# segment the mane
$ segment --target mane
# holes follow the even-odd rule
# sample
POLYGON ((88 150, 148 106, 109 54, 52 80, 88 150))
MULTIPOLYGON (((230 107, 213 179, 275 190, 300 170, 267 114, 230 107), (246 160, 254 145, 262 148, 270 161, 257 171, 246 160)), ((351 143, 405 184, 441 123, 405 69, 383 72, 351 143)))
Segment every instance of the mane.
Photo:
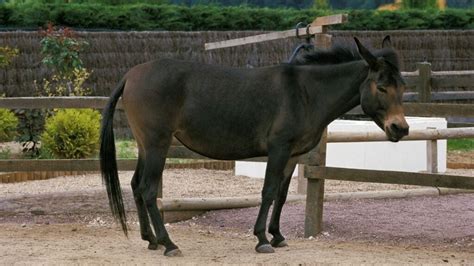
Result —
MULTIPOLYGON (((296 58, 289 64, 298 65, 321 65, 338 64, 361 60, 362 60, 360 55, 355 46, 339 45, 335 45, 328 49, 317 48, 313 51, 304 53, 296 58)), ((387 62, 398 70, 399 70, 399 63, 398 56, 395 50, 391 48, 384 48, 378 50, 370 49, 371 53, 377 57, 383 57, 385 60, 387 62)))

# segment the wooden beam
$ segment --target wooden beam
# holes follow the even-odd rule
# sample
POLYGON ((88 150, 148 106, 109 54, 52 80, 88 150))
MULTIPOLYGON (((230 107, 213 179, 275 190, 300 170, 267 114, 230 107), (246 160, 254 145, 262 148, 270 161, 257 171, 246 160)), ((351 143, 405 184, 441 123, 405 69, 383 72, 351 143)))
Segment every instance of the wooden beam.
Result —
MULTIPOLYGON (((437 92, 431 92, 431 100, 434 101, 440 101, 467 100, 474 100, 474 91, 441 91, 437 92)), ((416 92, 405 92, 403 95, 403 101, 406 102, 416 102, 419 94, 416 92)))
MULTIPOLYGON (((245 197, 231 197, 209 198, 191 198, 169 199, 158 199, 158 203, 161 210, 166 211, 185 211, 208 210, 226 209, 239 208, 245 208, 257 206, 261 204, 261 196, 247 196, 245 197)), ((306 196, 300 195, 288 195, 287 202, 292 202, 304 200, 306 196)))
POLYGON ((393 171, 368 170, 330 167, 306 166, 306 171, 308 171, 307 177, 313 179, 326 179, 350 181, 363 182, 398 184, 444 187, 451 188, 474 189, 474 177, 439 174, 418 173, 393 171))
POLYGON ((471 87, 474 82, 474 70, 469 70, 467 71, 433 71, 431 74, 431 83, 433 88, 448 87, 471 87))
MULTIPOLYGON (((52 160, 34 159, 19 159, 17 160, 0 160, 0 171, 5 172, 14 172, 19 171, 23 172, 42 171, 100 171, 100 164, 98 159, 56 159, 52 160)), ((136 164, 136 159, 128 159, 126 160, 117 160, 119 170, 128 171, 135 170, 136 164)))
POLYGON ((474 117, 474 104, 458 104, 436 103, 404 103, 403 106, 406 115, 418 116, 439 117, 459 116, 460 117, 474 117))
POLYGON ((335 14, 337 15, 332 15, 320 17, 317 17, 311 24, 311 26, 324 26, 338 24, 344 23, 348 21, 348 14, 335 14))
MULTIPOLYGON (((102 109, 106 104, 109 98, 110 97, 94 97, 88 96, 84 97, 76 96, 72 97, 66 96, 62 97, 58 96, 59 97, 12 97, 0 98, 0 108, 15 109, 33 109, 46 108, 50 109, 55 108, 87 108, 102 109)), ((122 109, 121 100, 118 101, 117 108, 122 109)))
MULTIPOLYGON (((205 43, 205 50, 210 50, 231 47, 274 40, 287 38, 296 36, 296 29, 289 30, 269 33, 228 40, 209 43, 205 43)), ((302 37, 309 35, 319 34, 325 32, 325 26, 330 25, 338 24, 347 22, 348 18, 348 14, 336 14, 338 15, 333 15, 321 17, 316 18, 310 25, 309 29, 303 28, 298 28, 298 35, 302 37)))
MULTIPOLYGON (((474 138, 474 127, 467 127, 465 128, 434 129, 414 130, 410 131, 409 135, 403 138, 401 141, 434 140, 445 139, 474 138)), ((386 134, 381 130, 377 132, 328 132, 328 142, 334 143, 341 142, 358 142, 381 141, 387 141, 386 134)))
MULTIPOLYGON (((292 29, 294 30, 289 30, 269 33, 252 36, 245 37, 241 38, 222 41, 210 43, 205 43, 205 50, 210 50, 231 47, 268 41, 287 38, 294 37, 296 36, 296 30, 292 29)), ((312 26, 308 29, 308 33, 311 35, 323 33, 323 26, 312 26)), ((301 28, 297 30, 301 37, 307 36, 306 28, 301 28)))
MULTIPOLYGON (((403 106, 405 115, 410 116, 433 117, 466 117, 470 118, 474 117, 474 104, 461 104, 439 103, 404 103, 403 106)), ((346 113, 355 115, 364 114, 360 106, 360 105, 346 113)))

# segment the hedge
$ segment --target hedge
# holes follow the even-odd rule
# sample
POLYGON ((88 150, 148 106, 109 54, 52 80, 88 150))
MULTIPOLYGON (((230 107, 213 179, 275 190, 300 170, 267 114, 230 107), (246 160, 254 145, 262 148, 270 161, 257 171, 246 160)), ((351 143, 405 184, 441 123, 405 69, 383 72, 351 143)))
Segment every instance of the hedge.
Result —
POLYGON ((0 27, 7 28, 27 28, 36 29, 43 26, 48 22, 60 25, 86 29, 139 30, 176 30, 189 31, 212 30, 279 30, 291 28, 299 21, 309 22, 316 17, 337 13, 349 13, 349 23, 333 27, 333 29, 346 30, 387 30, 410 29, 474 29, 474 9, 421 10, 388 11, 358 10, 345 11, 341 10, 328 10, 306 9, 302 10, 277 8, 278 9, 258 8, 245 6, 233 7, 226 7, 213 5, 207 6, 200 5, 196 6, 137 4, 114 6, 99 4, 0 4, 0 27))

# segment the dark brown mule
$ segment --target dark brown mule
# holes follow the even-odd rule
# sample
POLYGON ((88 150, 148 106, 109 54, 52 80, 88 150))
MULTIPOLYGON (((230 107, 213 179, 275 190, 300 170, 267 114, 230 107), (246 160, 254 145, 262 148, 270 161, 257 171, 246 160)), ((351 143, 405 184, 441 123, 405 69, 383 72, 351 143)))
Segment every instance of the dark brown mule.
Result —
POLYGON ((139 147, 138 163, 131 183, 138 213, 142 239, 149 241, 149 249, 156 249, 158 245, 165 245, 165 255, 171 256, 180 254, 179 250, 169 237, 157 207, 157 190, 162 174, 168 149, 174 136, 184 145, 193 151, 214 159, 234 160, 260 156, 269 156, 262 193, 262 202, 253 232, 259 240, 255 251, 263 253, 273 252, 273 247, 285 246, 286 242, 279 229, 280 214, 286 199, 291 176, 299 157, 316 146, 325 127, 333 120, 360 104, 365 112, 385 131, 389 140, 396 141, 409 133, 402 107, 403 81, 399 70, 397 57, 387 36, 383 41, 382 49, 370 53, 356 38, 358 51, 347 48, 335 47, 329 50, 316 51, 293 63, 269 67, 249 69, 233 68, 167 59, 157 60, 133 67, 125 76, 112 94, 103 115, 100 153, 102 174, 107 190, 111 209, 127 235, 126 219, 116 165, 112 119, 117 101, 121 95, 131 129, 139 147), (269 242, 265 234, 268 211, 274 205, 269 227, 273 239, 269 242), (150 228, 150 219, 155 233, 150 228))

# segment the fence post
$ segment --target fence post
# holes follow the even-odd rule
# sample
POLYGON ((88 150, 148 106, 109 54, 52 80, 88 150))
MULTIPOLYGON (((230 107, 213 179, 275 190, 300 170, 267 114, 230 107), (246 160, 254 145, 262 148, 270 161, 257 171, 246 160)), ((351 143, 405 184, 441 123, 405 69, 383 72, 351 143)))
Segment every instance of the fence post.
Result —
MULTIPOLYGON (((322 231, 322 226, 324 191, 324 179, 307 178, 308 172, 304 171, 304 176, 307 183, 305 218, 305 237, 315 236, 322 231)), ((317 161, 313 163, 319 166, 326 166, 326 160, 327 134, 327 128, 325 128, 322 136, 317 148, 319 155, 317 161)), ((319 34, 315 36, 315 46, 319 48, 327 48, 331 47, 332 41, 332 36, 327 34, 319 34)), ((325 28, 322 32, 326 32, 325 28)))
MULTIPOLYGON (((427 172, 430 173, 438 173, 438 144, 437 146, 438 141, 436 139, 432 140, 427 140, 426 152, 427 158, 427 172)), ((435 129, 437 128, 431 127, 426 128, 429 129, 435 129)))
MULTIPOLYGON (((418 102, 427 103, 431 102, 431 72, 432 74, 431 68, 431 64, 427 62, 421 62, 417 64, 419 75, 419 79, 417 88, 418 92, 418 102)), ((437 140, 427 140, 427 173, 438 173, 437 154, 437 140)))
POLYGON ((427 62, 421 62, 416 64, 419 72, 419 78, 417 86, 418 94, 418 102, 427 103, 431 102, 431 64, 427 62))
MULTIPOLYGON (((307 180, 307 187, 306 204, 305 215, 304 236, 307 237, 314 236, 318 234, 322 231, 323 204, 324 198, 324 189, 325 179, 319 179, 309 178, 309 172, 305 171, 304 173, 307 180)), ((314 164, 320 166, 325 166, 326 162, 327 133, 327 127, 324 132, 318 145, 317 150, 319 154, 318 159, 314 164)))

